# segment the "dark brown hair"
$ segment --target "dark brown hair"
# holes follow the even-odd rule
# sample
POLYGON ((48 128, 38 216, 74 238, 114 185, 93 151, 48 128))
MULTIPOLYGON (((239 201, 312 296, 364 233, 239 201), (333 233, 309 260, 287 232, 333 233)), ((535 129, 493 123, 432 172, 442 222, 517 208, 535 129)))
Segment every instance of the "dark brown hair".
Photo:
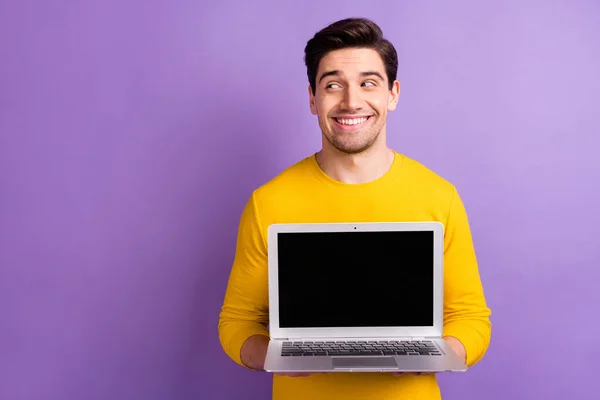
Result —
POLYGON ((393 83, 396 79, 398 66, 398 58, 397 53, 394 47, 388 40, 383 37, 383 33, 379 26, 369 19, 363 18, 348 18, 333 23, 315 34, 313 38, 308 41, 305 50, 305 55, 304 59, 307 70, 308 79, 314 95, 316 88, 316 76, 321 59, 330 51, 348 48, 367 48, 375 50, 380 56, 385 66, 387 76, 389 83, 389 88, 391 91, 393 83))

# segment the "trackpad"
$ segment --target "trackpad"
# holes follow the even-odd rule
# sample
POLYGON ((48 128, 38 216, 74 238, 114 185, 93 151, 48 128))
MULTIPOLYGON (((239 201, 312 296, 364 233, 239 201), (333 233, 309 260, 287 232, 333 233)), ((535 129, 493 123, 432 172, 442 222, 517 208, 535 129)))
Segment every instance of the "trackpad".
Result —
POLYGON ((393 357, 334 357, 332 360, 332 365, 334 369, 346 369, 361 368, 384 369, 393 369, 397 368, 397 363, 393 357))

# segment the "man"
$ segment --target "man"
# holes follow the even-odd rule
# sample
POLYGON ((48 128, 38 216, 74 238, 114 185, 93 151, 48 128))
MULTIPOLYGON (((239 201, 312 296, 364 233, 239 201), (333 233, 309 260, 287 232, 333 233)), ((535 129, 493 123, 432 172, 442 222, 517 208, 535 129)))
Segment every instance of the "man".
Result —
MULTIPOLYGON (((295 164, 253 192, 242 214, 235 257, 219 321, 220 340, 226 354, 239 364, 251 370, 262 370, 269 341, 268 329, 267 228, 274 223, 421 221, 430 220, 442 222, 445 228, 444 338, 455 352, 471 367, 482 358, 488 347, 491 334, 490 311, 486 305, 465 208, 454 186, 416 161, 386 146, 386 120, 388 113, 396 108, 400 87, 397 79, 397 54, 392 44, 383 38, 379 27, 367 19, 345 19, 337 22, 320 31, 306 44, 305 55, 309 84, 310 111, 317 116, 322 135, 322 150, 295 164)), ((435 374, 357 373, 304 374, 274 375, 273 396, 274 400, 399 399, 441 399, 435 374)))

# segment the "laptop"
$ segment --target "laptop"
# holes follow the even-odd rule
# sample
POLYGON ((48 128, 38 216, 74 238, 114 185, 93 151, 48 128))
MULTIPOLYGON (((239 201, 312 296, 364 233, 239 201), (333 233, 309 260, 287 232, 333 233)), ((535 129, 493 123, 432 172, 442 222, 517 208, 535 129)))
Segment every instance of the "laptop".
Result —
POLYGON ((268 229, 269 328, 270 341, 264 367, 267 372, 421 372, 466 371, 467 367, 442 339, 443 319, 443 224, 436 222, 388 222, 378 223, 272 224, 268 229))

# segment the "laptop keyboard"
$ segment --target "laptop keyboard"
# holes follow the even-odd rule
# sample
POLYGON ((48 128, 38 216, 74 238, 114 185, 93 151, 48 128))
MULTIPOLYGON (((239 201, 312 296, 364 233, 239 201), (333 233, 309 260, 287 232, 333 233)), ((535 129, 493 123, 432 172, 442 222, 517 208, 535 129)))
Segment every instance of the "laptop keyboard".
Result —
POLYGON ((439 356, 442 354, 438 347, 431 341, 337 341, 333 342, 325 341, 315 341, 293 342, 289 341, 283 343, 281 356, 353 356, 404 355, 439 356))

